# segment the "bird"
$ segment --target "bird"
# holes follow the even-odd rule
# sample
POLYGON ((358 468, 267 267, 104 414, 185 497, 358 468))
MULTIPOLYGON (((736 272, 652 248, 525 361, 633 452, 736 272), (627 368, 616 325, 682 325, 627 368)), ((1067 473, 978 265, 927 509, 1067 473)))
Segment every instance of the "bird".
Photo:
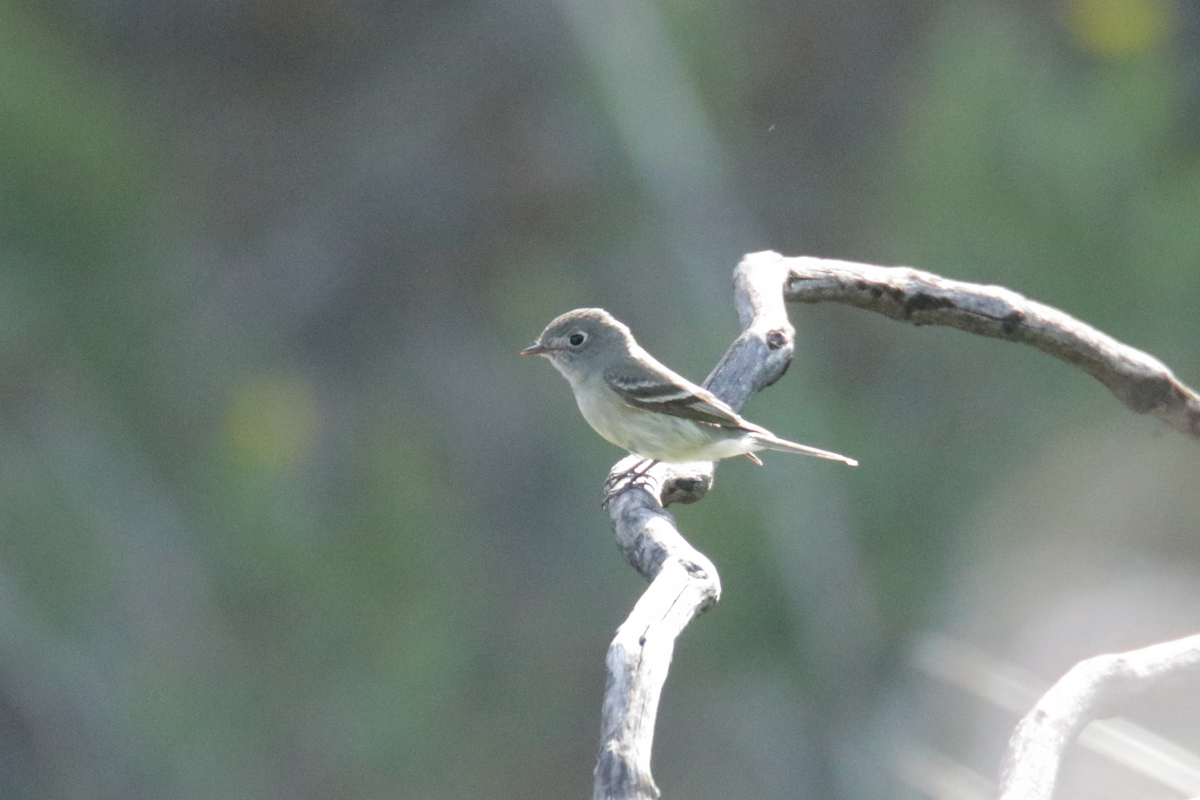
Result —
POLYGON ((637 343, 629 328, 602 308, 579 308, 554 318, 531 345, 521 350, 519 354, 544 356, 569 382, 582 416, 603 439, 641 458, 646 470, 656 462, 678 463, 719 460, 744 455, 761 465, 756 453, 763 450, 797 453, 858 466, 854 458, 782 439, 765 428, 743 418, 733 408, 706 389, 686 379, 658 361, 637 343))

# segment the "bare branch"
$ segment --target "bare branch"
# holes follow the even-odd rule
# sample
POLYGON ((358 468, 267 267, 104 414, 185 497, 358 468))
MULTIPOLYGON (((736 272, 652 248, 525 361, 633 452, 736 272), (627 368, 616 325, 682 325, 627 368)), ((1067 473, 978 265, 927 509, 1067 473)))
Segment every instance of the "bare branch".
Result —
POLYGON ((1200 397, 1159 360, 1117 340, 1063 312, 1005 288, 961 282, 906 267, 884 267, 837 260, 808 257, 787 258, 770 252, 753 254, 744 260, 773 258, 785 263, 790 272, 785 288, 786 298, 794 302, 836 302, 861 308, 916 325, 943 325, 990 337, 1025 343, 1084 370, 1105 385, 1121 402, 1136 413, 1151 414, 1168 425, 1195 438, 1200 438, 1200 397))
POLYGON ((1200 634, 1130 652, 1097 656, 1080 662, 1053 686, 1018 724, 1011 738, 1001 769, 1000 800, 1047 800, 1051 798, 1064 751, 1091 721, 1114 715, 1119 707, 1134 697, 1178 679, 1200 677, 1200 634))
MULTIPOLYGON (((671 516, 663 507, 672 502, 693 502, 703 497, 712 483, 713 463, 658 464, 642 477, 630 480, 626 474, 638 461, 632 455, 615 465, 606 484, 606 505, 622 554, 651 584, 611 643, 606 660, 608 675, 602 716, 600 752, 594 774, 594 800, 652 800, 660 795, 650 773, 650 757, 658 703, 671 661, 675 640, 693 617, 718 601, 721 589, 715 566, 680 535, 671 516)), ((739 410, 753 393, 769 385, 786 371, 793 351, 794 331, 787 317, 782 288, 788 274, 775 260, 746 258, 735 271, 735 300, 743 330, 705 382, 707 388, 739 410)))
POLYGON ((788 370, 794 350, 794 329, 788 317, 783 290, 789 277, 789 270, 782 257, 774 253, 754 253, 744 257, 734 271, 734 298, 742 331, 703 384, 739 411, 754 393, 771 385, 788 370))
MULTIPOLYGON (((921 638, 914 650, 914 665, 929 676, 957 687, 999 708, 1024 714, 1049 687, 1016 665, 992 658, 966 644, 943 635, 926 635, 921 638)), ((1077 741, 1080 746, 1189 797, 1200 797, 1200 756, 1125 718, 1115 718, 1092 721, 1079 735, 1077 741)), ((995 797, 994 787, 986 796, 995 797)))
MULTIPOLYGON (((679 534, 672 516, 663 508, 661 497, 676 480, 697 481, 706 490, 711 481, 711 463, 680 466, 660 464, 636 481, 619 481, 610 488, 606 504, 621 550, 632 565, 652 582, 610 644, 606 660, 608 674, 601 724, 601 746, 594 774, 594 800, 654 800, 660 796, 651 775, 650 761, 658 703, 670 666, 675 640, 695 616, 718 601, 721 587, 715 566, 679 534)), ((636 456, 619 461, 610 475, 620 476, 638 463, 636 456)))

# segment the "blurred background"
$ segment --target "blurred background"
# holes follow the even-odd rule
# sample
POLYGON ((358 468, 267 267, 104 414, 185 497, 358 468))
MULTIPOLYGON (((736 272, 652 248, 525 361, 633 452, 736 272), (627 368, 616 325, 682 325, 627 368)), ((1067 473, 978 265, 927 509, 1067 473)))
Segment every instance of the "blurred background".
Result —
MULTIPOLYGON (((553 316, 583 304, 607 307, 668 365, 702 380, 737 333, 729 276, 741 254, 761 249, 915 267, 1010 288, 1061 308, 1166 361, 1186 383, 1200 384, 1200 5, 1168 0, 489 0, 247 0, 0 0, 0 795, 15 798, 580 798, 590 796, 608 641, 645 586, 620 557, 599 504, 605 472, 621 455, 581 421, 566 383, 545 362, 515 356, 553 316)), ((765 467, 726 461, 702 504, 674 509, 682 531, 719 566, 725 594, 680 640, 657 726, 654 773, 667 798, 983 797, 1022 705, 1006 710, 948 677, 965 658, 989 675, 1017 669, 1034 691, 1083 657, 1200 632, 1200 445, 1124 408, 1091 378, 1031 349, 830 306, 793 306, 797 354, 788 376, 748 405, 747 415, 785 437, 856 456, 859 469, 768 453, 765 467)), ((1065 768, 1060 797, 1183 797, 1153 778, 1080 749, 1065 768)), ((1149 699, 1133 718, 1178 745, 1200 750, 1196 688, 1149 699)))

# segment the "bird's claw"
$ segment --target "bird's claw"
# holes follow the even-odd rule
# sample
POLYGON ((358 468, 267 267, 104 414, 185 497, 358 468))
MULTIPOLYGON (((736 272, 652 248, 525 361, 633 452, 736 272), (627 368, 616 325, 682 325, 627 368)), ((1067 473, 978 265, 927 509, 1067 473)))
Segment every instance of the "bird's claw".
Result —
POLYGON ((659 462, 651 459, 645 459, 638 462, 628 469, 618 473, 610 473, 607 477, 604 484, 604 501, 602 505, 606 507, 609 499, 619 491, 634 488, 652 489, 652 482, 648 475, 651 468, 659 462))

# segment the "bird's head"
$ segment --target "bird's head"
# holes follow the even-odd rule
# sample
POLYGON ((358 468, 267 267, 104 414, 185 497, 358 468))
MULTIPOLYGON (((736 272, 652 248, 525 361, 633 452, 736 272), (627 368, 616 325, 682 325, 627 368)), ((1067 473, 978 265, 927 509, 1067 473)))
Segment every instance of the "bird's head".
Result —
POLYGON ((569 378, 584 363, 595 364, 600 372, 609 361, 625 357, 629 354, 633 339, 628 328, 605 310, 597 308, 583 308, 568 312, 551 321, 533 344, 519 352, 523 355, 541 355, 546 357, 569 378))

